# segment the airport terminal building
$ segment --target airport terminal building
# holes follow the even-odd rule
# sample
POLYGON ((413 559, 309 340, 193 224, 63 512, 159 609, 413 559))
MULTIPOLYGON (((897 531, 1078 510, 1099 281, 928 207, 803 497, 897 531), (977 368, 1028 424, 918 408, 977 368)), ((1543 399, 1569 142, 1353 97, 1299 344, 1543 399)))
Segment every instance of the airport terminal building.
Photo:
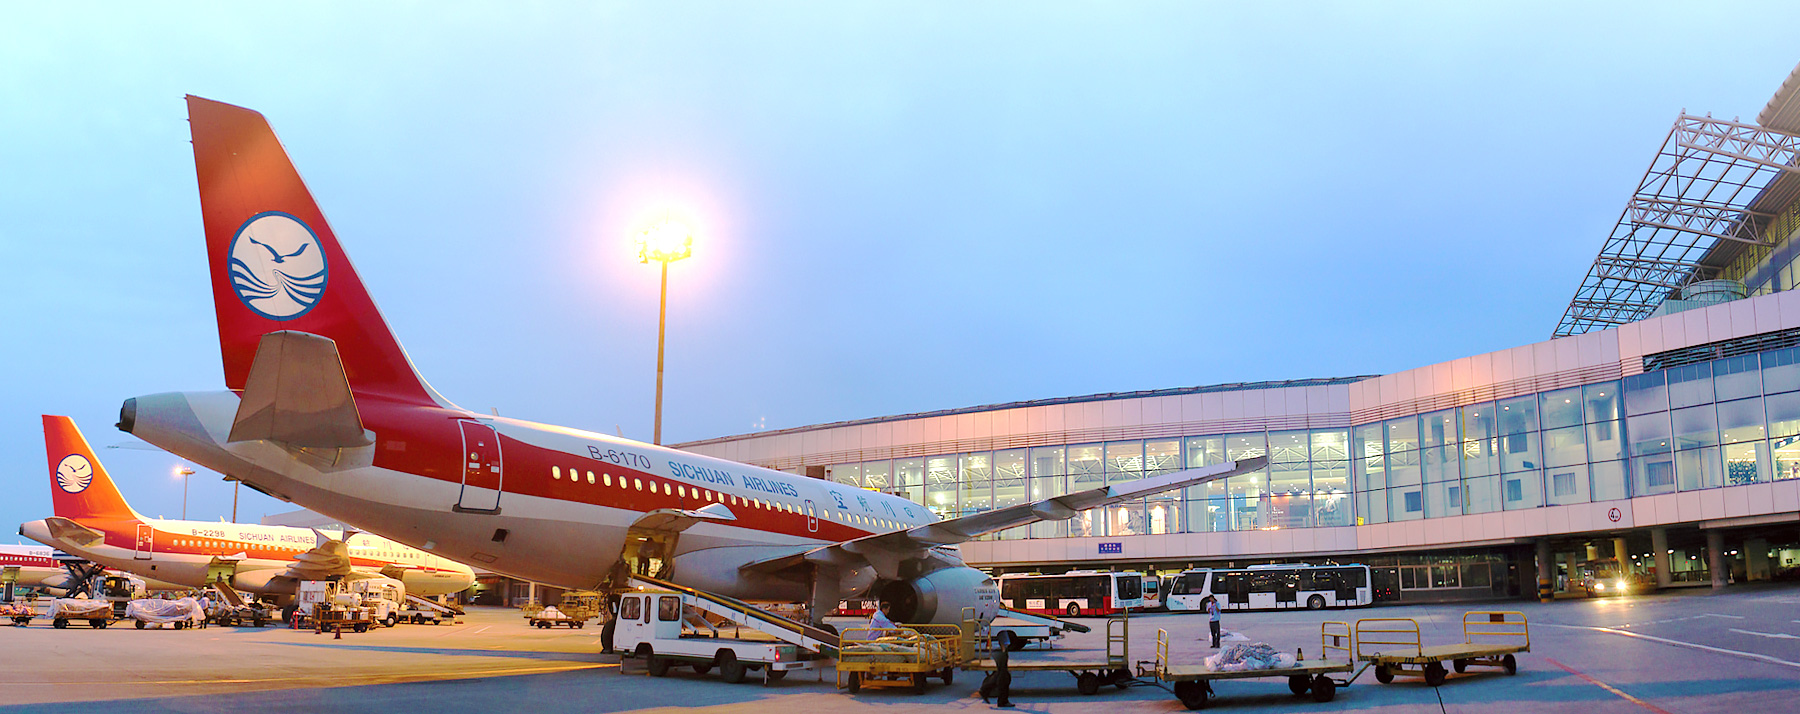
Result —
POLYGON ((676 444, 676 448, 904 495, 944 515, 964 514, 1238 458, 1268 455, 1264 471, 1002 533, 961 547, 970 563, 1003 571, 1119 567, 1171 571, 1193 566, 1326 561, 1367 563, 1401 599, 1421 601, 1532 594, 1540 576, 1577 588, 1578 565, 1609 560, 1664 587, 1800 576, 1800 290, 1800 73, 1798 67, 1753 123, 1680 115, 1549 340, 1386 375, 1232 384, 1047 399, 842 422, 676 444))

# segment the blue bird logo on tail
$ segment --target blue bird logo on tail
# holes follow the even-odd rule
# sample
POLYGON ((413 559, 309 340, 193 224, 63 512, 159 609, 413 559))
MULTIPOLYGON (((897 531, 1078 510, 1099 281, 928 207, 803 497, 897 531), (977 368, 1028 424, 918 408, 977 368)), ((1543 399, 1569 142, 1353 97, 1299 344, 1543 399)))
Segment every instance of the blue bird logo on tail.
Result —
POLYGON ((252 311, 268 319, 282 321, 298 318, 316 306, 326 290, 328 271, 323 248, 314 232, 305 224, 290 214, 270 210, 254 216, 239 229, 228 252, 228 267, 233 288, 242 303, 252 311))

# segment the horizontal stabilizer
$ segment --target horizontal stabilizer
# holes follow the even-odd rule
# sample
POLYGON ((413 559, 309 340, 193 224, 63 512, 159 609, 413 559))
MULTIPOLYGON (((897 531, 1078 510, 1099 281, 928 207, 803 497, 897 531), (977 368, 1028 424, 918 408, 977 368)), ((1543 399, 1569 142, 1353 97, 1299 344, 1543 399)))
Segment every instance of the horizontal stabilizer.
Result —
POLYGON ((44 520, 48 527, 50 535, 57 540, 80 547, 87 548, 103 542, 105 538, 103 533, 82 525, 72 520, 60 517, 51 517, 44 520))
POLYGON ((270 440, 300 447, 342 448, 366 446, 374 442, 371 434, 364 429, 335 343, 331 339, 296 331, 277 331, 261 337, 228 441, 270 440))

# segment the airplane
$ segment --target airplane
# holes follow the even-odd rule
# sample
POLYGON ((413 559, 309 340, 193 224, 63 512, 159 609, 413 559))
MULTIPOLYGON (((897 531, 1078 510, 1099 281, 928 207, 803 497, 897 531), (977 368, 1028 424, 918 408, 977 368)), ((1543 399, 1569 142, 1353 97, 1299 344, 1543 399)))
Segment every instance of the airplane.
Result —
POLYGON ((470 567, 366 533, 355 533, 347 537, 301 528, 145 518, 130 507, 73 421, 69 417, 45 415, 43 421, 54 516, 19 525, 20 535, 107 567, 186 588, 201 587, 222 578, 234 589, 284 600, 296 590, 298 580, 379 575, 402 581, 410 594, 429 596, 461 592, 474 582, 470 567))
MULTIPOLYGON (((815 625, 843 599, 867 593, 892 604, 895 621, 941 624, 960 621, 964 607, 989 621, 999 607, 995 580, 963 562, 954 545, 986 534, 1257 470, 1266 456, 1222 463, 942 520, 923 506, 904 498, 588 431, 474 412, 449 402, 419 375, 370 296, 342 246, 264 116, 249 109, 191 96, 187 100, 225 380, 223 390, 158 393, 125 400, 117 428, 268 494, 413 546, 521 579, 569 588, 626 587, 634 574, 743 600, 806 602, 815 625)), ((475 286, 444 286, 445 306, 480 294, 475 286)))
POLYGON ((70 584, 68 573, 61 563, 54 559, 54 549, 48 547, 0 544, 0 568, 18 567, 18 575, 14 585, 20 587, 39 587, 65 591, 70 584))
MULTIPOLYGON (((72 568, 92 568, 92 564, 84 561, 66 562, 57 558, 57 551, 51 547, 0 544, 0 567, 19 566, 19 573, 15 586, 39 588, 54 596, 62 596, 78 585, 76 576, 70 572, 72 568)), ((103 568, 94 568, 91 574, 122 575, 132 582, 131 591, 138 592, 184 590, 183 586, 103 568)))

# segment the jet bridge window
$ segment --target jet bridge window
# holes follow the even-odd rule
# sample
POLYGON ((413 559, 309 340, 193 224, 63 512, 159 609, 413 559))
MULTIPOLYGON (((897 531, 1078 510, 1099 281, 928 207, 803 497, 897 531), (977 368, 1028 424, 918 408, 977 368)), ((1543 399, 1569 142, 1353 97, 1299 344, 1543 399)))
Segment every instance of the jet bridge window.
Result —
POLYGON ((658 598, 658 619, 665 622, 678 621, 681 617, 681 601, 679 596, 663 596, 658 598))

